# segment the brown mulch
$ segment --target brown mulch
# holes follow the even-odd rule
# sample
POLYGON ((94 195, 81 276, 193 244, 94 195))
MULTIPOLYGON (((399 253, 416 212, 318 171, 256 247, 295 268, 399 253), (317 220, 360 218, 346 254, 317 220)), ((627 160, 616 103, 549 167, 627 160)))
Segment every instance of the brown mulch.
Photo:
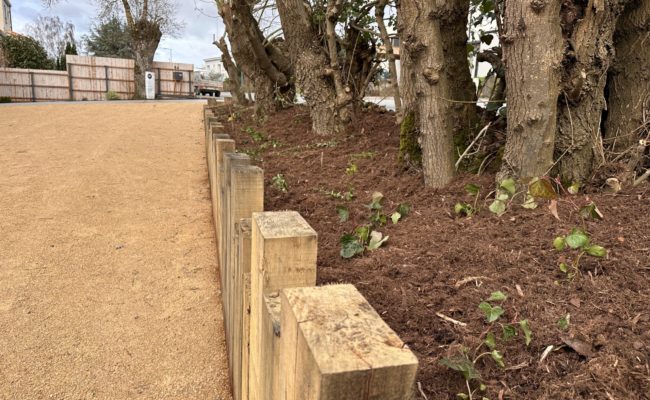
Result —
POLYGON ((595 193, 561 198, 558 207, 560 220, 554 219, 545 203, 533 211, 514 205, 500 218, 487 211, 489 200, 480 199, 481 212, 469 219, 454 215, 454 204, 473 200, 463 189, 468 182, 481 185, 484 198, 494 185, 494 176, 462 175, 443 191, 424 188, 421 173, 401 170, 396 164, 399 135, 392 113, 364 112, 360 122, 343 133, 328 138, 311 135, 307 110, 300 107, 282 111, 261 122, 254 119, 250 109, 233 110, 227 106, 219 109, 229 130, 236 140, 239 151, 249 151, 265 171, 265 209, 270 210, 292 209, 300 212, 319 233, 318 284, 345 282, 354 283, 385 320, 415 352, 420 361, 419 382, 429 399, 457 399, 456 394, 467 391, 462 375, 438 363, 466 348, 473 357, 487 350, 481 344, 490 330, 497 335, 497 347, 504 355, 505 369, 498 367, 488 355, 475 363, 487 391, 474 393, 474 398, 512 399, 650 399, 650 191, 647 184, 620 194, 595 193), (340 258, 340 236, 369 221, 368 205, 375 190, 385 194, 384 211, 390 215, 400 202, 412 205, 412 214, 394 226, 390 221, 378 230, 391 237, 385 247, 349 260, 340 258), (592 235, 592 241, 609 249, 607 258, 582 257, 579 274, 570 282, 557 266, 562 256, 551 245, 556 236, 568 233, 574 226, 583 226, 592 235), (492 327, 477 306, 498 289, 507 295, 503 315, 492 327), (522 333, 505 343, 501 338, 501 325, 514 324, 526 318, 532 330, 532 342, 526 347, 522 333), (582 221, 575 209, 593 200, 604 215, 603 221, 582 221), (289 189, 286 194, 273 186, 272 177, 282 173, 289 189), (352 201, 339 200, 326 193, 351 191, 356 195, 352 201), (349 207, 350 220, 341 224, 335 206, 349 207), (436 312, 468 325, 464 327, 442 320, 436 312), (560 328, 558 321, 570 313, 569 329, 560 328), (359 167, 355 174, 345 174, 352 160, 359 167), (553 350, 540 362, 544 350, 553 345, 553 350), (255 142, 254 132, 262 133, 265 139, 255 142))

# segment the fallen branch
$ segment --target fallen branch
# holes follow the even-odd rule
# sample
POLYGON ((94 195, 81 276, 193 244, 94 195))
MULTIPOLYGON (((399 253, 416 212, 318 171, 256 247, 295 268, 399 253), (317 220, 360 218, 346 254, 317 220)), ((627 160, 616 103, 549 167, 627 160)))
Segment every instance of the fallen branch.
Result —
POLYGON ((487 280, 490 278, 483 276, 472 276, 465 278, 457 282, 456 282, 455 286, 457 289, 466 284, 470 282, 474 281, 477 286, 480 286, 478 282, 482 280, 487 280))
POLYGON ((638 186, 650 177, 650 169, 649 169, 645 171, 645 173, 635 180, 633 184, 634 187, 638 186))
POLYGON ((468 325, 467 324, 463 322, 453 319, 439 312, 436 312, 436 316, 437 316, 442 319, 455 325, 464 327, 468 325))

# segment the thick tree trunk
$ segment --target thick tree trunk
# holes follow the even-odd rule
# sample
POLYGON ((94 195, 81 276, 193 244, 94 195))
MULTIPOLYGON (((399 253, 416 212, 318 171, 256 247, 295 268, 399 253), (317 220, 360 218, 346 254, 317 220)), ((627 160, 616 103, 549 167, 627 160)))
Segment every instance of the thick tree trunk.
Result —
POLYGON ((240 80, 240 70, 232 60, 229 50, 224 37, 221 37, 219 41, 215 43, 222 53, 222 62, 228 75, 228 81, 227 88, 231 94, 236 103, 242 105, 247 105, 248 101, 241 89, 240 80))
POLYGON ((129 31, 132 42, 132 48, 135 60, 135 70, 136 98, 145 98, 145 73, 151 69, 155 53, 162 37, 162 33, 160 27, 157 23, 146 20, 140 20, 134 22, 129 31))
POLYGON ((393 91, 393 95, 398 122, 401 121, 401 100, 399 88, 399 79, 396 66, 396 57, 384 20, 385 7, 389 4, 389 0, 379 0, 375 8, 375 15, 380 34, 381 39, 383 43, 388 66, 389 74, 393 91))
POLYGON ((616 59, 610 74, 608 84, 608 112, 605 124, 605 140, 608 146, 618 153, 626 151, 638 144, 639 139, 647 137, 650 132, 650 0, 633 0, 628 3, 618 23, 614 39, 616 54, 616 59))
POLYGON ((332 61, 327 57, 319 34, 315 28, 312 16, 302 0, 278 0, 277 5, 286 41, 290 50, 291 61, 295 68, 296 83, 310 110, 313 132, 319 135, 328 135, 342 130, 349 119, 349 111, 346 106, 349 102, 348 98, 337 92, 335 84, 343 86, 335 76, 341 72, 333 68, 338 65, 338 61, 332 61))
POLYGON ((402 68, 401 85, 404 115, 401 128, 400 161, 409 164, 418 164, 420 155, 415 139, 419 140, 426 186, 445 187, 453 178, 455 170, 454 136, 467 134, 468 119, 476 120, 471 116, 475 106, 475 97, 466 54, 466 26, 470 0, 413 0, 399 2, 399 24, 398 29, 402 44, 401 53, 402 68))
POLYGON ((289 60, 274 44, 266 41, 252 13, 250 4, 245 0, 234 0, 230 1, 217 1, 219 12, 224 22, 231 46, 232 53, 238 67, 253 84, 255 89, 255 98, 256 114, 265 115, 276 111, 286 105, 292 103, 295 92, 291 76, 293 72, 289 60))
POLYGON ((553 165, 553 154, 557 123, 557 105, 560 92, 561 63, 564 50, 560 19, 561 0, 539 1, 506 0, 502 42, 507 84, 507 116, 508 120, 507 139, 501 172, 498 177, 499 181, 509 176, 526 180, 547 174, 553 165))
POLYGON ((562 9, 563 33, 567 42, 561 87, 562 91, 558 108, 558 127, 555 145, 555 155, 560 176, 565 182, 584 182, 589 179, 595 167, 604 161, 604 150, 602 145, 601 126, 603 112, 607 108, 604 93, 608 71, 614 56, 613 35, 617 21, 623 9, 624 0, 590 0, 585 5, 566 4, 562 9))

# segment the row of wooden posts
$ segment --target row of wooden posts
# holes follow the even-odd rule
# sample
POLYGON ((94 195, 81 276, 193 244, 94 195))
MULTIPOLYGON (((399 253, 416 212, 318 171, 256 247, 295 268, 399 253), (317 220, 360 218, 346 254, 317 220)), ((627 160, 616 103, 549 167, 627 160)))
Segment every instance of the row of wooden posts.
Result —
POLYGON ((230 138, 214 114, 212 104, 204 108, 207 159, 219 258, 224 322, 234 400, 400 400, 412 398, 418 360, 353 285, 332 285, 316 287, 317 234, 298 212, 264 212, 264 174, 262 169, 252 165, 248 155, 236 152, 235 141, 230 138))

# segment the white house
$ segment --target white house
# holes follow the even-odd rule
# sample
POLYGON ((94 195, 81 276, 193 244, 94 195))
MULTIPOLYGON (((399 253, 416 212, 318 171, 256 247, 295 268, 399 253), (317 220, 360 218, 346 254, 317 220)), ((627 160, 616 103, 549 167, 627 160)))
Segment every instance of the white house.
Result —
POLYGON ((0 32, 11 32, 12 30, 11 5, 10 0, 0 0, 0 32))
POLYGON ((225 75, 226 73, 225 69, 220 57, 213 57, 209 58, 203 59, 204 63, 205 72, 208 74, 220 74, 225 75))

